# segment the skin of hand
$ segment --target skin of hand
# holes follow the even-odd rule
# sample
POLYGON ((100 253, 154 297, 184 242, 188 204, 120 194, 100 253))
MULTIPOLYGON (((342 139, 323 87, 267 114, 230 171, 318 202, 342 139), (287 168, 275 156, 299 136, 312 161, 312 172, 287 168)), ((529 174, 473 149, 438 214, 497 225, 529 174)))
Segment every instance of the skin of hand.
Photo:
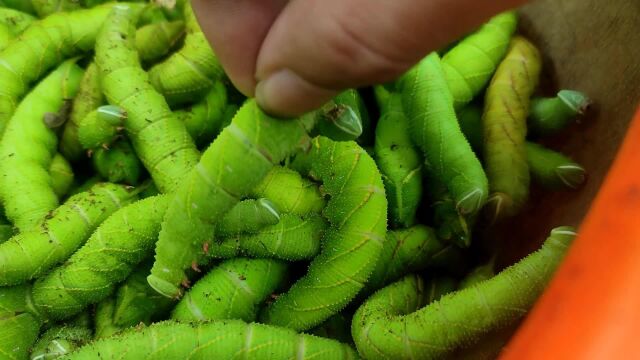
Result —
POLYGON ((282 116, 296 116, 320 106, 344 89, 386 82, 398 77, 430 52, 440 48, 468 33, 495 14, 522 4, 527 0, 347 0, 193 0, 192 4, 204 32, 234 85, 247 96, 254 96, 265 111, 282 116))

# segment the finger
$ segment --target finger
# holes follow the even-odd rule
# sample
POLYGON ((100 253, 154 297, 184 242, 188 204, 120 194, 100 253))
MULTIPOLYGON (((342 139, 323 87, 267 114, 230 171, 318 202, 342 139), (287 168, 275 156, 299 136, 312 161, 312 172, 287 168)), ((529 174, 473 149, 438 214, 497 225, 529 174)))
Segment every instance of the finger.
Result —
POLYGON ((428 53, 445 45, 476 27, 496 13, 523 2, 523 0, 498 0, 488 1, 466 0, 405 0, 383 1, 359 0, 297 0, 289 3, 276 20, 264 41, 258 57, 256 75, 259 81, 256 91, 256 97, 263 108, 272 113, 291 116, 319 107, 342 89, 389 81, 400 75, 428 53))
POLYGON ((260 46, 273 22, 288 1, 284 0, 193 0, 192 5, 201 27, 230 79, 237 88, 247 96, 252 96, 256 85, 255 73, 256 61, 260 46))

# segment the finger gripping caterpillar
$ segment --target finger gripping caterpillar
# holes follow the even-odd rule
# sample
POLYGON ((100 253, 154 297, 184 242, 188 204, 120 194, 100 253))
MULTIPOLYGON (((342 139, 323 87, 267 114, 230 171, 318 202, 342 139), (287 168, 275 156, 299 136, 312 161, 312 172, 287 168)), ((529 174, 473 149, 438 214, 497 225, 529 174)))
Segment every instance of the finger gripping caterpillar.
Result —
POLYGON ((135 199, 136 193, 129 188, 124 186, 106 183, 96 185, 86 192, 73 196, 50 214, 44 222, 32 231, 20 233, 4 243, 0 245, 0 286, 19 284, 35 278, 43 274, 55 265, 65 260, 79 248, 100 223, 119 208, 135 199))
POLYGON ((403 104, 408 118, 414 142, 420 147, 424 154, 426 165, 426 171, 432 172, 441 182, 445 184, 456 203, 457 208, 461 214, 472 214, 478 211, 485 203, 488 193, 488 185, 487 178, 480 162, 473 152, 460 129, 454 110, 450 92, 447 87, 437 53, 432 53, 423 60, 402 78, 402 94, 403 104))
POLYGON ((147 73, 141 68, 135 44, 135 33, 134 20, 136 16, 135 9, 122 5, 114 7, 100 34, 96 43, 96 61, 101 74, 102 90, 110 104, 119 106, 127 111, 127 117, 124 121, 124 126, 138 156, 149 172, 159 190, 164 193, 175 190, 179 182, 197 162, 199 155, 192 140, 181 121, 175 118, 161 94, 154 90, 149 81, 147 73))
POLYGON ((323 190, 331 197, 322 213, 331 225, 324 234, 322 251, 311 263, 307 274, 299 280, 285 293, 263 311, 260 318, 263 322, 292 328, 299 331, 313 328, 341 310, 353 299, 362 288, 373 271, 382 249, 386 231, 387 202, 381 177, 372 158, 354 142, 335 142, 327 138, 320 137, 315 139, 310 153, 297 160, 300 173, 307 173, 323 182, 323 190))
POLYGON ((185 271, 204 259, 206 245, 211 241, 216 222, 242 198, 249 194, 263 179, 274 166, 299 149, 308 147, 309 139, 307 133, 314 125, 314 119, 283 120, 272 118, 261 111, 254 100, 249 100, 241 108, 232 121, 203 154, 198 164, 185 178, 176 192, 167 211, 156 247, 155 263, 148 280, 151 286, 163 295, 170 297, 179 297, 181 293, 179 286, 187 277, 185 271))
POLYGON ((97 341, 83 347, 66 357, 67 360, 95 359, 96 358, 129 360, 173 358, 180 359, 191 358, 228 359, 244 357, 248 358, 282 360, 294 358, 300 359, 329 360, 358 359, 357 354, 349 346, 336 341, 303 334, 297 334, 292 330, 259 324, 248 324, 238 320, 229 320, 192 324, 186 323, 164 322, 136 331, 130 331, 118 336, 97 341))
POLYGON ((483 121, 484 155, 487 174, 489 180, 491 193, 487 209, 494 220, 513 215, 521 209, 528 197, 530 178, 526 157, 525 140, 527 132, 526 123, 530 105, 530 97, 537 85, 541 67, 540 55, 535 46, 522 37, 513 37, 508 53, 496 72, 486 93, 483 121))
POLYGON ((245 321, 255 321, 260 307, 276 290, 282 286, 287 277, 288 264, 276 260, 236 258, 224 262, 217 266, 201 279, 190 289, 172 311, 171 319, 183 321, 192 321, 238 319, 245 321))
POLYGON ((451 293, 425 307, 420 308, 424 302, 424 291, 421 278, 411 275, 381 290, 368 299, 357 311, 352 322, 352 334, 359 353, 366 359, 408 359, 412 358, 433 359, 443 358, 446 354, 482 335, 514 323, 526 313, 547 285, 575 236, 573 228, 561 227, 553 230, 541 249, 490 279, 468 288, 451 293))
POLYGON ((0 193, 7 216, 22 232, 30 230, 43 220, 47 213, 58 206, 58 198, 54 190, 49 168, 56 153, 57 139, 55 132, 48 128, 42 120, 46 112, 57 112, 67 97, 74 96, 83 73, 81 69, 72 62, 66 62, 48 76, 26 96, 9 122, 0 147, 0 193))

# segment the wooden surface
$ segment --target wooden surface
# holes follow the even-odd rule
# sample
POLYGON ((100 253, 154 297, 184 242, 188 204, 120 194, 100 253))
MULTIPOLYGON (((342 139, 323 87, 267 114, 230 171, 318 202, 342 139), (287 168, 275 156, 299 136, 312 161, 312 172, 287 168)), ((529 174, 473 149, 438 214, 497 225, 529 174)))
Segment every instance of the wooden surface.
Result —
MULTIPOLYGON (((530 203, 522 215, 495 229, 490 236, 500 242, 505 255, 504 263, 511 262, 536 248, 546 236, 551 228, 560 225, 580 225, 614 158, 636 108, 640 103, 640 0, 538 0, 524 7, 521 12, 521 31, 539 47, 545 58, 541 91, 551 95, 558 88, 570 88, 586 92, 595 102, 590 114, 577 124, 551 139, 544 140, 548 145, 569 155, 585 166, 589 174, 587 184, 578 192, 554 193, 533 190, 530 203)), ((637 162, 628 166, 635 167, 640 165, 640 157, 637 162)))

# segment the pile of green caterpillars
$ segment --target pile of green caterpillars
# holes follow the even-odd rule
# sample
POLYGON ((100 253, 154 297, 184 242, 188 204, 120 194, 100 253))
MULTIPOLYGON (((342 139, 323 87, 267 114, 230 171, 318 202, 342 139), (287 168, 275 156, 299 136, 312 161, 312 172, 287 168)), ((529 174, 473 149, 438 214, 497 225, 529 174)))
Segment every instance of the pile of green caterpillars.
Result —
POLYGON ((577 91, 563 90, 552 97, 540 97, 541 56, 534 45, 516 33, 517 13, 501 13, 455 44, 425 57, 419 64, 391 83, 344 92, 321 108, 296 119, 273 118, 233 88, 200 28, 188 0, 180 0, 171 7, 143 1, 111 2, 96 0, 0 0, 0 308, 0 359, 393 359, 492 358, 498 353, 547 284, 576 234, 571 227, 554 228, 540 249, 508 268, 496 269, 497 248, 483 253, 472 235, 514 217, 527 202, 531 181, 551 190, 577 189, 585 180, 585 170, 566 156, 531 141, 563 130, 585 110, 589 100, 577 91))

